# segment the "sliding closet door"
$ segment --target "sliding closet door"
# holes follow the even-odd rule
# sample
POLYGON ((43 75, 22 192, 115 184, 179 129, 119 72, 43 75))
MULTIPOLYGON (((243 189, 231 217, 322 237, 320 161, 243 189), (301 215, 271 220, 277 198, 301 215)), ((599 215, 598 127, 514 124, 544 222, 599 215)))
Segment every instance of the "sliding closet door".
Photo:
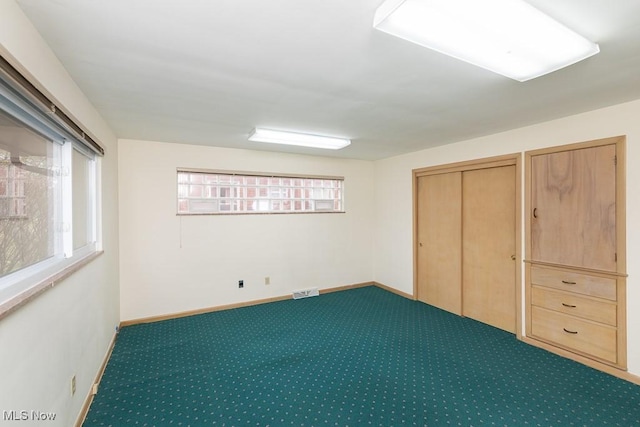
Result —
POLYGON ((418 236, 417 259, 417 298, 421 301, 460 315, 462 303, 461 294, 461 255, 461 187, 462 173, 452 172, 419 177, 417 187, 417 232, 418 236))
POLYGON ((497 327, 510 332, 515 332, 516 324, 516 280, 515 249, 516 215, 515 209, 516 191, 516 167, 512 165, 463 172, 463 206, 462 210, 463 236, 462 272, 463 315, 497 327))

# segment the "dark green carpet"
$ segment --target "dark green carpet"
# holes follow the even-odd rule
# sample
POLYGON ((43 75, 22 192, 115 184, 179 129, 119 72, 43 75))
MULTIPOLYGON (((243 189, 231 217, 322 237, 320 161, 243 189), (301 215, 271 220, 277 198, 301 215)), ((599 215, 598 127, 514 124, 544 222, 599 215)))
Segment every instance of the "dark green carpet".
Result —
POLYGON ((398 426, 402 425, 435 426, 447 425, 552 426, 640 426, 640 387, 517 341, 511 334, 372 287, 367 287, 300 300, 291 300, 130 327, 122 329, 84 426, 398 426))

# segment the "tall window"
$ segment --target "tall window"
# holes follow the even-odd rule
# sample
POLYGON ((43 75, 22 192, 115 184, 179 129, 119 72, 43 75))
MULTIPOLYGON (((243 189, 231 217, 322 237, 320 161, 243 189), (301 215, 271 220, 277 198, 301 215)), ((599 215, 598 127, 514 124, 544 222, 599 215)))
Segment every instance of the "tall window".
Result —
POLYGON ((217 172, 179 171, 177 175, 178 187, 178 214, 231 214, 344 212, 344 179, 338 177, 284 176, 256 174, 217 172))
POLYGON ((8 81, 0 79, 0 304, 18 295, 83 256, 96 251, 97 243, 96 202, 97 198, 96 177, 98 159, 94 152, 77 138, 67 125, 59 122, 8 81))

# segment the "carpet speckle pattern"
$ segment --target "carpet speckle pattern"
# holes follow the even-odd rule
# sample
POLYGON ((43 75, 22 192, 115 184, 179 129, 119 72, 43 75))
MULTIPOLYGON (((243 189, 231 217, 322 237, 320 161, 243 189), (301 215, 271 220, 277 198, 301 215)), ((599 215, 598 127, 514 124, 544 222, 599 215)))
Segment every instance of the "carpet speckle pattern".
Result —
POLYGON ((518 341, 512 334, 373 287, 366 287, 298 300, 290 300, 122 328, 84 426, 475 426, 640 426, 640 387, 518 341))

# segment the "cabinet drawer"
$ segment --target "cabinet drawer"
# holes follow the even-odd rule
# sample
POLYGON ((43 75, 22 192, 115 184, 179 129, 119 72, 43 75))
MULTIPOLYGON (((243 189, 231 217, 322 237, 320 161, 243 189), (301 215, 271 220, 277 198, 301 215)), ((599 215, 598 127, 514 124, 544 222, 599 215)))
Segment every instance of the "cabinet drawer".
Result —
POLYGON ((531 291, 531 300, 533 305, 598 322, 607 324, 613 326, 617 326, 617 307, 615 303, 591 299, 577 294, 558 291, 542 287, 532 286, 531 291))
POLYGON ((616 279, 612 278, 607 278, 563 270, 550 269, 538 266, 531 266, 531 283, 534 285, 539 285, 582 294, 616 301, 617 297, 616 288, 616 279))
POLYGON ((616 328, 598 324, 572 316, 538 307, 533 306, 531 311, 532 317, 532 335, 542 339, 550 341, 566 348, 578 351, 617 364, 616 340, 617 332, 616 328))

